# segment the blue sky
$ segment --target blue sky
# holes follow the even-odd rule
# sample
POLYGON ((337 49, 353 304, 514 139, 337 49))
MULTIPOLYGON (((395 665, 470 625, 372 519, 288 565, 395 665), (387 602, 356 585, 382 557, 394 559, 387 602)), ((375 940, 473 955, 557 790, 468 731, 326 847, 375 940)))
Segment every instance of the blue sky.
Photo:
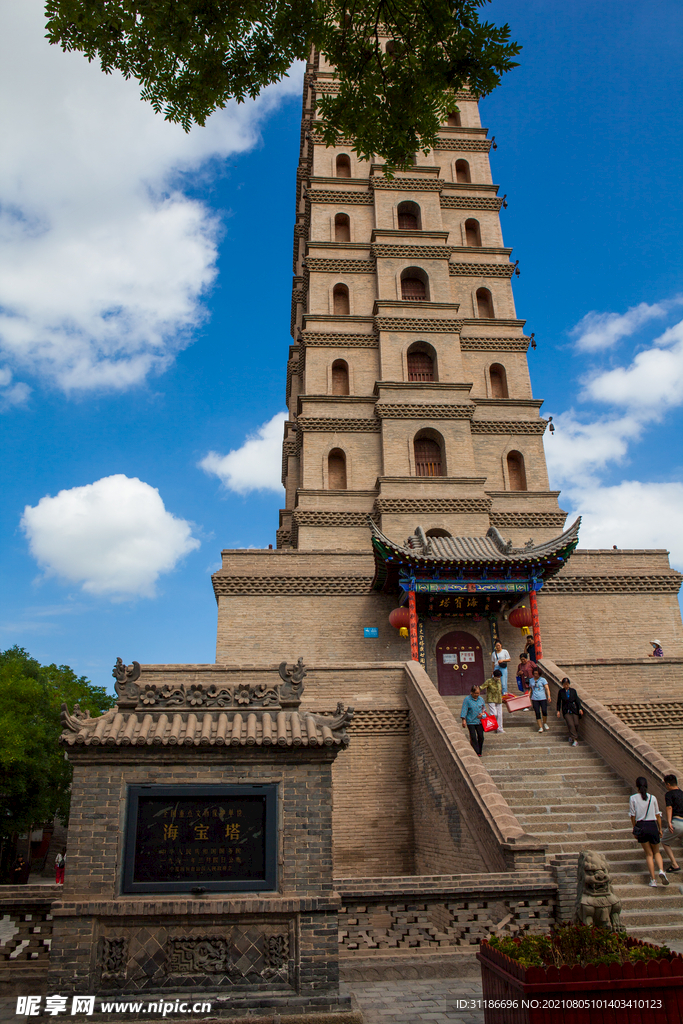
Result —
MULTIPOLYGON (((277 528, 279 443, 288 344, 294 190, 300 114, 300 71, 256 103, 222 112, 187 137, 139 102, 135 84, 104 76, 77 54, 65 55, 42 40, 41 3, 0 0, 0 116, 4 141, 0 161, 0 395, 3 454, 1 646, 19 643, 44 662, 57 661, 107 686, 115 656, 147 662, 214 661, 216 608, 210 582, 222 547, 268 546, 277 528)), ((673 563, 683 570, 681 407, 683 403, 683 309, 680 253, 683 140, 679 113, 683 9, 673 0, 556 4, 494 0, 487 17, 508 22, 524 47, 518 67, 480 108, 499 148, 491 156, 494 178, 508 198, 502 229, 522 272, 514 284, 517 310, 539 342, 529 356, 534 390, 558 426, 546 443, 553 485, 563 489, 562 508, 585 515, 582 546, 670 547, 673 563)))

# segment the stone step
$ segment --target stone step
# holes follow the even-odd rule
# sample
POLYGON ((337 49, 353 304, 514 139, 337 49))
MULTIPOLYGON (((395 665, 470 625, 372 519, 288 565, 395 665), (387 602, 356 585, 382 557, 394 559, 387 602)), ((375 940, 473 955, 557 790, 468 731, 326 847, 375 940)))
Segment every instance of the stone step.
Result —
MULTIPOLYGON (((530 713, 505 714, 503 734, 489 734, 486 739, 483 762, 495 784, 526 832, 535 837, 545 846, 548 859, 561 853, 576 856, 583 849, 594 850, 606 856, 611 869, 614 891, 623 904, 622 918, 630 934, 662 943, 683 939, 683 895, 679 891, 679 873, 669 875, 670 885, 651 888, 647 885, 649 876, 642 852, 634 842, 628 822, 628 799, 633 790, 585 741, 574 747, 569 744, 566 724, 558 721, 553 712, 549 718, 550 729, 539 734, 530 713)), ((461 702, 456 697, 449 702, 453 713, 458 718, 461 702)))
POLYGON ((543 780, 569 773, 578 786, 593 779, 607 782, 614 781, 619 788, 626 788, 622 779, 605 765, 589 765, 579 762, 572 764, 553 763, 550 759, 540 767, 537 758, 528 764, 523 758, 517 758, 509 764, 500 764, 485 755, 483 759, 487 766, 487 770, 500 776, 511 783, 526 784, 531 780, 543 780))
POLYGON ((635 938, 650 942, 656 945, 667 945, 674 942, 678 943, 683 942, 683 926, 669 925, 661 928, 656 926, 637 926, 628 928, 629 934, 635 938))
MULTIPOLYGON (((581 812, 564 808, 549 810, 542 808, 535 808, 530 811, 524 811, 522 807, 517 807, 516 811, 519 816, 523 812, 525 822, 546 822, 555 820, 569 822, 603 823, 615 829, 624 830, 623 821, 618 822, 607 819, 604 810, 600 808, 586 809, 581 812)), ((632 832, 629 827, 629 834, 632 832)))
POLYGON ((577 839, 578 833, 563 833, 556 840, 550 835, 546 835, 543 840, 549 856, 559 853, 569 853, 578 854, 581 849, 590 849, 605 855, 610 863, 613 853, 624 853, 626 860, 632 860, 631 843, 627 843, 622 840, 597 840, 592 835, 590 839, 580 840, 577 846, 577 839), (566 848, 569 841, 571 843, 570 847, 566 848))
POLYGON ((624 895, 619 886, 614 886, 615 893, 621 901, 624 913, 657 908, 674 909, 679 915, 683 915, 683 898, 678 891, 678 887, 673 885, 666 887, 660 886, 655 890, 647 885, 649 878, 644 876, 642 884, 634 887, 645 895, 624 895))
MULTIPOLYGON (((522 802, 515 800, 515 807, 523 813, 539 813, 547 807, 553 813, 576 808, 576 797, 570 796, 562 799, 556 794, 526 799, 522 802)), ((614 809, 612 804, 596 800, 580 804, 589 813, 596 811, 604 812, 609 807, 610 812, 614 809)))
MULTIPOLYGON (((665 925, 682 926, 683 916, 683 910, 679 907, 671 906, 670 910, 654 907, 650 910, 639 910, 629 911, 623 915, 623 922, 629 931, 651 924, 661 927, 665 925)), ((651 893, 655 894, 656 890, 653 888, 651 893)))

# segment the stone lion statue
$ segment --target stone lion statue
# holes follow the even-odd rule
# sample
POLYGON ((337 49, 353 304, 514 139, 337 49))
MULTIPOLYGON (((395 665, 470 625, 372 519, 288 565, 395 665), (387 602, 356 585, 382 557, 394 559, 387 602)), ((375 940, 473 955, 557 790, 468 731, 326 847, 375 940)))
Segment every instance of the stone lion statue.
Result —
POLYGON ((593 851, 583 850, 579 856, 577 870, 577 892, 575 908, 575 921, 590 926, 600 927, 613 931, 625 931, 620 919, 621 903, 613 891, 609 868, 605 856, 593 851))

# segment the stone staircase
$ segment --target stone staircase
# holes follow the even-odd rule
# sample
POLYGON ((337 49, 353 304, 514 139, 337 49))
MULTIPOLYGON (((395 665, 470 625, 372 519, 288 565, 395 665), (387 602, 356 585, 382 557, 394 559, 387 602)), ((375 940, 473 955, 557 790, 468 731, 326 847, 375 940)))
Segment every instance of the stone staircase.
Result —
MULTIPOLYGON (((636 790, 623 782, 592 748, 582 742, 575 748, 568 745, 566 724, 552 713, 548 720, 550 731, 538 734, 534 713, 530 712, 504 713, 504 734, 486 734, 482 761, 523 828, 546 845, 548 858, 558 854, 577 854, 583 849, 593 849, 604 854, 610 865, 614 888, 622 903, 622 919, 630 934, 662 943, 683 941, 683 896, 678 886, 683 882, 683 872, 669 874, 669 887, 648 888, 649 875, 642 850, 633 838, 628 813, 629 795, 636 790)), ((458 720, 463 698, 445 697, 445 702, 458 720)), ((674 842, 674 850, 679 864, 683 867, 683 850, 674 842)))

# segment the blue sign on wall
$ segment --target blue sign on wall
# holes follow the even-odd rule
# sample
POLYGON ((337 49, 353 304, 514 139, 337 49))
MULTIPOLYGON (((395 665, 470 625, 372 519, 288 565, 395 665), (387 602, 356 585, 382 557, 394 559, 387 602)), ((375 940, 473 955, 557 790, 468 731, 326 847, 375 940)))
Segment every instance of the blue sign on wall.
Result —
POLYGON ((364 638, 378 638, 378 627, 364 627, 364 638))

